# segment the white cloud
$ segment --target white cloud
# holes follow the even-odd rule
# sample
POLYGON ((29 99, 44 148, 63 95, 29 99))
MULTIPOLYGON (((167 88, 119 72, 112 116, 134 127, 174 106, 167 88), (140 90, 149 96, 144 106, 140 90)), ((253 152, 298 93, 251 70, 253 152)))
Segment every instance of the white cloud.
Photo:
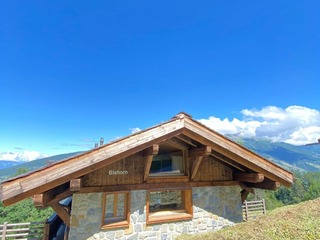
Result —
POLYGON ((2 160, 19 161, 30 161, 41 158, 46 157, 48 156, 46 155, 44 155, 39 152, 35 151, 24 150, 23 152, 6 152, 0 153, 0 161, 2 160))
POLYGON ((253 137, 266 138, 278 142, 285 142, 296 145, 299 145, 316 142, 319 137, 320 139, 320 111, 300 106, 291 106, 285 109, 273 106, 268 106, 258 110, 251 110, 245 109, 241 111, 242 115, 242 120, 234 119, 230 121, 228 118, 222 120, 213 116, 212 116, 207 119, 199 119, 200 122, 217 131, 223 134, 234 134, 246 137, 253 137))
POLYGON ((133 128, 130 128, 131 133, 133 134, 138 132, 142 130, 141 129, 137 127, 133 128))

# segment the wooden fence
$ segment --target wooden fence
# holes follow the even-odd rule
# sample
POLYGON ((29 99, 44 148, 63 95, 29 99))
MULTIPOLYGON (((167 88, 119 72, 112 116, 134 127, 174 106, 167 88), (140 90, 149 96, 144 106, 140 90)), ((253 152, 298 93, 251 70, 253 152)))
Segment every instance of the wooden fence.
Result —
POLYGON ((43 222, 20 223, 18 223, 8 224, 6 221, 3 225, 0 225, 0 234, 1 240, 5 240, 18 239, 38 240, 43 239, 44 231, 44 227, 45 223, 43 222))
POLYGON ((243 220, 246 221, 253 219, 264 214, 266 214, 265 200, 263 198, 262 200, 252 201, 246 201, 244 202, 242 207, 243 211, 243 220))

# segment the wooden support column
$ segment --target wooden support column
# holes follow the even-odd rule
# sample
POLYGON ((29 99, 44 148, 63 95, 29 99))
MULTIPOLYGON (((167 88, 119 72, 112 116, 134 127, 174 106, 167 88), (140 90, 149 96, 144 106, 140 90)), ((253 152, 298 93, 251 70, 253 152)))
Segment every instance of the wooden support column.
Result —
POLYGON ((264 175, 260 173, 234 173, 233 176, 235 181, 245 182, 254 183, 259 183, 263 181, 264 179, 264 175))
POLYGON ((158 154, 159 150, 159 145, 155 145, 157 144, 153 145, 149 148, 145 150, 144 150, 143 154, 145 158, 145 162, 144 177, 144 181, 146 181, 149 175, 150 170, 152 162, 154 156, 158 154))
POLYGON ((211 147, 209 146, 205 146, 205 147, 193 149, 189 151, 189 156, 194 159, 193 162, 191 172, 191 179, 193 180, 195 177, 198 171, 198 170, 203 158, 211 154, 211 147))
POLYGON ((69 228, 70 225, 70 209, 67 207, 63 205, 59 204, 59 202, 52 202, 50 205, 51 207, 63 221, 69 228))

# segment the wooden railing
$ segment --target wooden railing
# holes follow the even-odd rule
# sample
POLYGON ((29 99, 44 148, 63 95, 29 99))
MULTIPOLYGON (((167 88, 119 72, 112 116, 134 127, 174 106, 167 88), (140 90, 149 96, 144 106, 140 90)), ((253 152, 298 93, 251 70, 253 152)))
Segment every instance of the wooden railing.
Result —
POLYGON ((266 214, 265 200, 263 198, 262 200, 252 201, 246 201, 244 202, 242 207, 243 211, 243 220, 246 221, 253 219, 264 214, 266 214))
POLYGON ((34 240, 43 239, 44 223, 45 222, 40 222, 20 223, 15 223, 9 224, 6 222, 2 225, 0 225, 0 234, 1 240, 19 239, 23 239, 34 240))

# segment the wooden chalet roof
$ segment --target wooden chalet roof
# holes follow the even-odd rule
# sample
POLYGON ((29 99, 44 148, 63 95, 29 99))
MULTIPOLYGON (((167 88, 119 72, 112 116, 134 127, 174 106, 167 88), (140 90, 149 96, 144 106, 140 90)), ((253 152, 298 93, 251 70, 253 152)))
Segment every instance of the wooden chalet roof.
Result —
MULTIPOLYGON (((211 148, 211 154, 225 163, 241 172, 256 173, 262 173, 268 180, 279 183, 285 186, 290 186, 293 181, 293 174, 260 156, 207 127, 195 120, 189 115, 185 113, 180 113, 168 121, 147 129, 109 143, 76 156, 64 160, 44 168, 6 181, 1 184, 0 197, 5 206, 10 205, 14 203, 41 193, 47 192, 52 189, 64 185, 69 184, 71 180, 79 178, 87 174, 131 155, 149 148, 155 145, 174 138, 184 142, 186 146, 192 147, 196 147, 198 142, 211 148)), ((64 195, 70 195, 70 191, 64 195)))

